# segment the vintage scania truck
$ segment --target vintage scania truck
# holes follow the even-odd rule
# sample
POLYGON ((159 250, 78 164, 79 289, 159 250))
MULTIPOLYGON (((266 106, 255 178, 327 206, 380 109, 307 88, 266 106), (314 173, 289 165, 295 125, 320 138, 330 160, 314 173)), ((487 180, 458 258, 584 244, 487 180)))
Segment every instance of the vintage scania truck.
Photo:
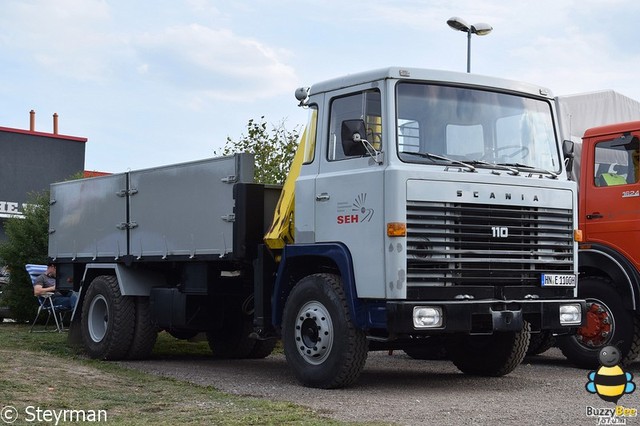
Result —
POLYGON ((205 331, 215 358, 261 358, 269 355, 280 337, 290 369, 304 386, 327 388, 347 386, 358 378, 370 350, 401 349, 417 357, 432 345, 446 345, 447 355, 463 373, 496 376, 510 373, 525 357, 531 333, 571 334, 582 324, 586 301, 577 298, 576 184, 566 178, 552 93, 542 87, 477 75, 407 68, 389 68, 345 76, 295 91, 297 99, 308 112, 308 122, 287 181, 282 188, 253 183, 253 157, 242 154, 51 185, 49 257, 58 265, 58 284, 80 290, 80 300, 73 317, 88 355, 99 359, 145 358, 151 353, 159 329, 182 337, 205 331))

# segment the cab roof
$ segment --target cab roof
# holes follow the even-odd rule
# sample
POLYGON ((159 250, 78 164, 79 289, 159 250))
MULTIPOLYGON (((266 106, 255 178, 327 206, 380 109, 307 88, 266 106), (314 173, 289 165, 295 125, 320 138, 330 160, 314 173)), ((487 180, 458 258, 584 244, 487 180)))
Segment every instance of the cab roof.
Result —
POLYGON ((497 88, 501 90, 518 92, 537 97, 553 98, 551 91, 547 88, 517 81, 475 74, 438 70, 403 67, 389 67, 351 74, 317 83, 311 86, 310 95, 331 91, 387 79, 395 79, 407 81, 416 81, 438 83, 452 83, 458 85, 464 85, 488 88, 497 88))

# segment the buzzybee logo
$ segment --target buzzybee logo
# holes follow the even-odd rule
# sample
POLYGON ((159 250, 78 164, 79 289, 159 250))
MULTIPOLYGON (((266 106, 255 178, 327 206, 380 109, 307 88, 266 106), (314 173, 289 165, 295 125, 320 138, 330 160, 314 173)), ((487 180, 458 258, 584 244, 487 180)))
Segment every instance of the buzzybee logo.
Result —
POLYGON ((586 390, 591 393, 595 393, 604 401, 615 403, 625 394, 630 394, 634 392, 636 388, 636 384, 632 381, 633 377, 632 373, 625 372, 619 364, 621 357, 617 348, 613 346, 608 346, 603 348, 599 356, 601 367, 596 371, 591 371, 588 375, 589 380, 586 385, 586 390))
POLYGON ((623 395, 633 393, 636 388, 632 374, 624 371, 622 367, 619 365, 621 358, 619 350, 613 346, 607 346, 600 351, 599 358, 601 366, 598 370, 588 372, 588 381, 585 386, 587 391, 592 394, 597 394, 602 400, 616 404, 614 408, 607 407, 605 408, 588 406, 586 409, 586 416, 597 418, 597 424, 626 425, 626 418, 637 417, 639 411, 635 408, 630 408, 618 405, 618 401, 623 395))

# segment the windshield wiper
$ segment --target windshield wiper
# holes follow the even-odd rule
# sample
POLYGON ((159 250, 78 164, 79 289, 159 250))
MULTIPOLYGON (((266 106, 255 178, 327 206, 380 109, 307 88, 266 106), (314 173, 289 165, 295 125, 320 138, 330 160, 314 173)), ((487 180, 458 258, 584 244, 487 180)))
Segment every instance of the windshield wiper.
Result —
POLYGON ((546 174, 550 175, 552 179, 557 179, 559 175, 557 173, 544 169, 535 168, 535 167, 528 165, 520 163, 501 163, 498 165, 513 167, 515 167, 519 169, 523 169, 531 173, 537 173, 546 174))
POLYGON ((435 154, 427 152, 404 152, 401 154, 406 154, 413 155, 432 160, 446 161, 453 165, 458 165, 463 167, 471 172, 476 172, 476 169, 470 164, 435 154))
POLYGON ((515 175, 519 175, 520 171, 516 168, 512 167, 509 166, 511 165, 501 164, 491 163, 480 160, 470 160, 468 161, 464 161, 465 164, 478 165, 489 166, 487 167, 494 168, 498 168, 502 170, 506 170, 511 174, 515 176, 515 175))

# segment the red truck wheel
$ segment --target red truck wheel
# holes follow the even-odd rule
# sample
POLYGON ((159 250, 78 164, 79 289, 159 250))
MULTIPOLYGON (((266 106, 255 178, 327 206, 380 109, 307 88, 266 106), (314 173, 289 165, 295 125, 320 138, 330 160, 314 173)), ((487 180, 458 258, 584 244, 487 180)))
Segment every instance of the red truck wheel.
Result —
POLYGON ((621 353, 621 364, 626 365, 636 358, 640 349, 640 322, 635 316, 633 312, 625 308, 622 297, 615 289, 612 282, 604 277, 593 276, 581 279, 579 283, 579 297, 587 300, 586 324, 578 329, 576 334, 572 336, 563 336, 558 339, 558 345, 567 359, 581 368, 594 369, 600 367, 599 356, 601 349, 608 345, 615 345, 621 353))

